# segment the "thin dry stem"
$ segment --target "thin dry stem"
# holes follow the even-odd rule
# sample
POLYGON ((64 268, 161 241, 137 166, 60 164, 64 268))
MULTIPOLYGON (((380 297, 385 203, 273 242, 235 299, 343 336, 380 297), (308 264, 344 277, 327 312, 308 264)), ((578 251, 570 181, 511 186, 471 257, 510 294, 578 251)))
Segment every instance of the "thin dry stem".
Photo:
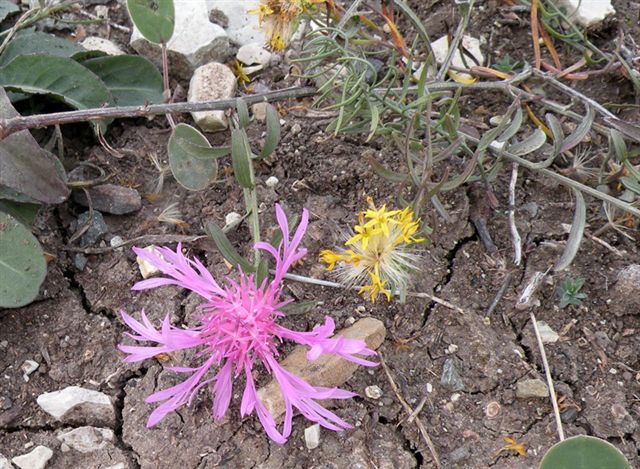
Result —
POLYGON ((520 265, 522 258, 522 241, 515 223, 515 192, 518 175, 518 171, 519 167, 518 163, 513 163, 512 168, 512 173, 509 188, 509 210, 508 219, 514 247, 514 263, 517 267, 520 265))

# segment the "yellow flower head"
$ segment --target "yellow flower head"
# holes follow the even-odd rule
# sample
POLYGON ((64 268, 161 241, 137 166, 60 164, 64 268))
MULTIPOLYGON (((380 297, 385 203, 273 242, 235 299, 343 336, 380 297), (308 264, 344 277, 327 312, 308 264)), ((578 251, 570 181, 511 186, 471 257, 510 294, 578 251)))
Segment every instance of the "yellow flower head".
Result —
POLYGON ((389 302, 394 291, 406 291, 411 273, 417 269, 419 256, 409 248, 413 244, 425 241, 425 238, 415 237, 420 228, 419 221, 414 219, 414 214, 410 208, 399 210, 388 210, 385 205, 377 209, 371 198, 368 199, 369 208, 358 215, 359 222, 353 229, 351 236, 345 242, 347 248, 340 248, 336 251, 326 250, 321 252, 320 259, 327 264, 327 270, 334 270, 343 282, 350 285, 363 285, 358 293, 371 297, 373 303, 380 293, 385 295, 389 302))

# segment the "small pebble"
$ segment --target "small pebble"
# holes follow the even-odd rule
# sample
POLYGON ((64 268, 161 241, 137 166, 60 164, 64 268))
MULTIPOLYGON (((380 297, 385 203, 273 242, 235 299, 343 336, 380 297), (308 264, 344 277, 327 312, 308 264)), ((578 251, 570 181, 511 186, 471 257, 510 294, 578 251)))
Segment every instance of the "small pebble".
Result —
POLYGON ((225 226, 222 230, 226 232, 234 228, 239 225, 243 218, 239 213, 235 212, 229 212, 225 217, 225 226))
POLYGON ((447 353, 449 354, 453 354, 457 352, 459 349, 459 347, 455 344, 450 344, 447 349, 447 353))
POLYGON ((458 393, 453 393, 450 399, 452 403, 454 403, 458 401, 460 399, 461 395, 458 393))
POLYGON ((578 413, 577 409, 573 407, 569 407, 562 411, 560 415, 561 419, 562 422, 566 424, 572 423, 577 419, 578 413))
POLYGON ((314 449, 318 447, 320 443, 320 424, 316 424, 306 428, 304 434, 306 448, 310 450, 314 449))
POLYGON ((376 385, 372 385, 365 388, 365 395, 369 398, 376 400, 381 398, 383 394, 383 392, 380 387, 376 385))
POLYGON ((546 322, 542 321, 537 321, 537 325, 540 333, 541 339, 543 343, 553 343, 558 342, 559 336, 546 322))
POLYGON ((296 123, 292 125, 290 131, 292 135, 295 135, 301 132, 302 129, 300 124, 298 123, 296 123))
POLYGON ((516 397, 523 399, 530 398, 545 398, 549 396, 549 391, 547 386, 542 380, 538 379, 524 379, 526 380, 519 381, 516 385, 516 397))
MULTIPOLYGON (((153 275, 155 275, 161 271, 155 266, 138 256, 137 255, 136 260, 139 266, 139 269, 143 278, 146 279, 153 275)), ((144 250, 153 253, 156 247, 153 244, 144 248, 144 250)))
POLYGON ((21 365, 21 369, 23 373, 23 378, 27 383, 29 380, 29 376, 38 369, 39 365, 40 364, 32 360, 25 360, 25 362, 21 365))
POLYGON ((124 241, 122 237, 118 236, 115 236, 110 239, 110 246, 116 248, 122 245, 124 241))
POLYGON ((279 179, 278 178, 274 176, 270 176, 265 182, 265 185, 270 188, 273 188, 278 185, 279 181, 279 179))

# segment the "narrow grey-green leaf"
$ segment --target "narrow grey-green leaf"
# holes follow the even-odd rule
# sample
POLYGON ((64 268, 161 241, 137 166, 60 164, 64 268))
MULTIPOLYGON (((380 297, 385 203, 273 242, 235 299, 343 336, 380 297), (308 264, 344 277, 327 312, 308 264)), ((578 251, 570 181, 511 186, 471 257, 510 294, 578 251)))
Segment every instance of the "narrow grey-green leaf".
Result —
POLYGON ((586 224, 586 206, 583 195, 580 191, 573 189, 576 200, 574 216, 566 247, 561 257, 556 263, 554 267, 554 271, 558 272, 567 268, 573 261, 577 253, 583 238, 584 229, 586 224))
POLYGON ((518 107, 512 120, 508 127, 504 131, 496 140, 499 142, 505 142, 515 135, 521 127, 523 119, 523 115, 522 108, 518 107))
POLYGON ((231 153, 232 157, 232 165, 236 179, 241 186, 248 189, 252 189, 255 185, 251 161, 252 155, 249 144, 247 135, 244 129, 234 129, 232 132, 231 153))
POLYGON ((583 141, 583 140, 591 128, 594 120, 595 114, 594 110, 592 106, 586 105, 587 109, 587 114, 581 122, 576 128, 574 132, 567 137, 564 141, 561 148, 561 152, 565 152, 573 148, 583 141))
POLYGON ((263 257, 260 261, 256 270, 255 275, 255 285, 259 288, 262 283, 269 275, 269 263, 267 258, 263 257))
POLYGON ((375 134, 379 124, 380 120, 380 112, 379 108, 376 103, 369 102, 369 108, 371 116, 371 121, 368 135, 366 139, 367 142, 371 140, 375 134))
POLYGON ((546 135, 540 128, 536 128, 533 133, 522 141, 510 145, 509 150, 510 153, 518 156, 522 156, 533 152, 534 151, 539 149, 546 141, 546 135))
POLYGON ((279 143, 281 130, 280 125, 280 117, 275 107, 270 104, 266 104, 266 133, 264 146, 260 154, 260 158, 265 158, 273 153, 279 143))
POLYGON ((294 302, 286 305, 280 308, 281 311, 287 313, 287 316, 293 316, 306 313, 312 310, 318 306, 324 304, 324 301, 312 300, 307 300, 309 301, 294 302))
POLYGON ((545 117, 549 128, 551 130, 553 138, 553 155, 554 157, 560 154, 562 146, 564 139, 564 132, 560 123, 558 119, 552 114, 548 113, 545 117))
POLYGON ((11 90, 39 94, 47 94, 57 98, 77 109, 82 109, 102 107, 113 103, 112 97, 105 85, 96 75, 80 64, 68 58, 42 55, 18 56, 0 69, 0 85, 11 90))
POLYGON ((640 142, 640 126, 615 118, 605 117, 604 120, 605 122, 615 128, 623 134, 629 138, 636 141, 636 142, 640 142))
POLYGON ((141 56, 105 56, 86 60, 81 63, 100 78, 111 93, 117 106, 130 106, 150 104, 159 104, 163 102, 163 80, 161 74, 153 63, 141 56))
POLYGON ((10 215, 0 212, 0 279, 0 308, 14 308, 23 306, 34 300, 46 275, 46 264, 42 250, 37 240, 28 229, 10 215))
POLYGON ((402 182, 406 180, 408 176, 388 169, 379 162, 372 156, 369 156, 369 162, 375 172, 380 176, 392 182, 402 182))
MULTIPOLYGON (((69 196, 70 191, 59 174, 57 168, 59 163, 54 155, 41 148, 28 130, 23 130, 0 140, 0 191, 4 197, 21 202, 29 202, 33 199, 45 203, 54 204, 63 202, 69 196), (20 193, 29 198, 20 197, 20 193)), ((0 118, 8 119, 19 116, 11 104, 5 91, 0 88, 0 118)))
POLYGON ((233 246, 223 231, 214 223, 208 223, 205 228, 207 233, 212 239, 223 257, 234 266, 240 266, 243 271, 247 273, 255 271, 255 268, 245 259, 241 256, 233 246))
POLYGON ((615 129, 611 129, 609 133, 609 144, 610 148, 615 152, 615 159, 618 163, 622 163, 628 158, 628 153, 626 145, 623 138, 622 133, 615 129))
POLYGON ((8 214, 27 227, 31 227, 34 221, 40 207, 40 204, 23 203, 6 200, 0 200, 0 211, 8 214))
POLYGON ((250 120, 249 111, 246 102, 241 98, 236 99, 236 111, 238 116, 239 126, 242 128, 246 128, 250 125, 250 120))
POLYGON ((83 47, 75 43, 47 33, 36 31, 31 31, 27 32, 20 32, 8 45, 0 56, 0 66, 4 66, 19 56, 38 54, 43 55, 70 58, 75 54, 85 51, 83 47))
POLYGON ((8 0, 0 0, 0 22, 5 20, 8 16, 19 11, 20 11, 19 7, 13 3, 8 0))
POLYGON ((208 141, 196 128, 180 122, 174 129, 167 145, 170 166, 172 173, 178 182, 187 189, 196 191, 205 189, 216 177, 218 166, 216 158, 212 157, 202 157, 209 147, 212 150, 208 141))
POLYGON ((173 0, 127 0, 127 7, 133 23, 147 40, 153 43, 159 44, 170 40, 174 32, 175 12, 173 0))

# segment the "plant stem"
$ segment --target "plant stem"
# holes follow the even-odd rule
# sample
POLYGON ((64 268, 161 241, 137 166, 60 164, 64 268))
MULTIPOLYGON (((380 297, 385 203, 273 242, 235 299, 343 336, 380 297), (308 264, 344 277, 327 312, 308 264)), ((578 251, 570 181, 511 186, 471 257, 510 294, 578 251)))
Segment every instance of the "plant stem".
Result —
MULTIPOLYGON (((7 119, 0 119, 0 140, 16 132, 27 129, 46 127, 51 125, 81 122, 104 119, 142 117, 172 113, 182 113, 213 110, 226 110, 235 107, 237 98, 218 100, 190 103, 186 102, 180 103, 156 104, 137 106, 110 107, 25 116, 19 116, 7 119)), ((244 97, 241 98, 249 105, 261 102, 272 102, 281 100, 311 96, 317 92, 313 87, 293 87, 244 97)))
MULTIPOLYGON (((164 103, 171 103, 172 97, 170 87, 168 69, 169 68, 166 42, 162 40, 161 45, 162 66, 163 82, 163 91, 164 103)), ((172 129, 175 129, 175 122, 172 115, 167 112, 166 117, 169 124, 172 129)))
MULTIPOLYGON (((260 241, 260 230, 257 197, 257 192, 255 188, 251 189, 244 188, 243 190, 245 204, 250 222, 251 232, 253 239, 254 245, 260 241)), ((254 267, 257 269, 260 263, 260 249, 254 249, 254 267)), ((253 166, 251 163, 250 170, 253 174, 253 166)))

